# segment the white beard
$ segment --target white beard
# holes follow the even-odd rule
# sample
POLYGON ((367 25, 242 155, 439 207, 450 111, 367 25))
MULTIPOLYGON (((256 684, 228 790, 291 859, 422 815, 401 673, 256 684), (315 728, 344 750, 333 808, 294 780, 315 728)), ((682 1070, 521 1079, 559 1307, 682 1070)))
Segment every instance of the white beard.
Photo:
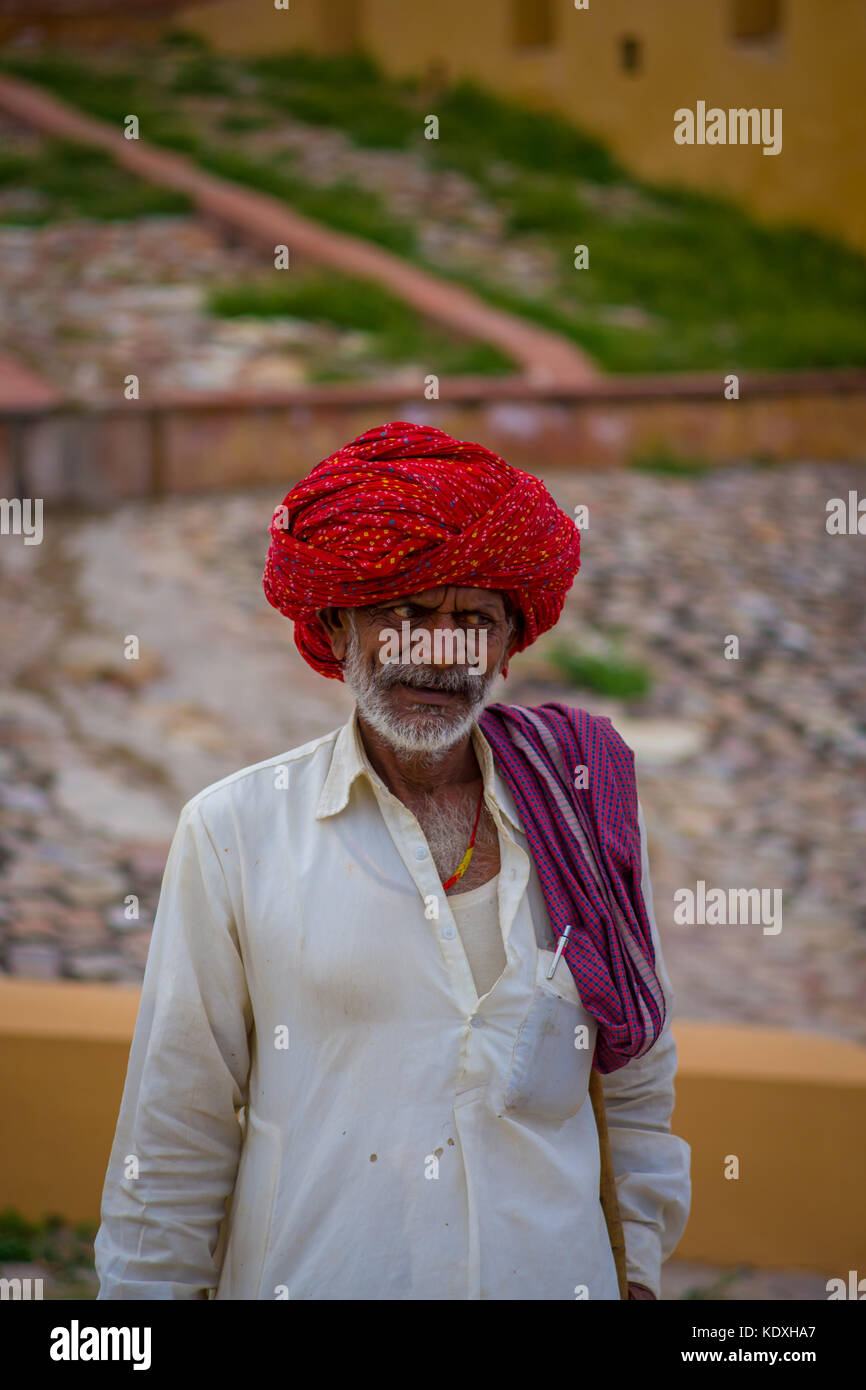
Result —
MULTIPOLYGON (((344 682, 353 693, 360 713, 372 728, 396 751, 417 754, 441 755, 461 741, 469 732, 487 701, 494 681, 504 663, 504 655, 496 667, 482 676, 465 677, 465 672, 453 667, 437 670, 436 679, 444 689, 451 688, 463 692, 470 681, 471 699, 466 712, 459 716, 440 713, 418 714, 408 722, 393 713, 387 698, 389 684, 371 673, 364 659, 360 641, 352 615, 352 631, 343 664, 344 682)), ((404 674, 410 683, 413 667, 404 674)))

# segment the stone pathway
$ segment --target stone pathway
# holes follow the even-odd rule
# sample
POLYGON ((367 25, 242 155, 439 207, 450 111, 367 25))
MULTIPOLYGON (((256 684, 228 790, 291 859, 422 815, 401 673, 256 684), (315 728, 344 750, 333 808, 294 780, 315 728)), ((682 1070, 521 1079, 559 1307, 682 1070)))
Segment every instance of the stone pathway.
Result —
MULTIPOLYGON (((54 384, 49 399, 68 394, 90 402, 119 400, 127 372, 135 371, 147 392, 267 391, 301 386, 326 371, 329 379, 417 383, 425 371, 424 334, 418 334, 418 359, 407 357, 399 364, 383 361, 374 335, 288 315, 220 317, 208 312, 208 293, 221 285, 263 283, 263 258, 250 247, 227 245, 214 228, 193 217, 147 217, 128 222, 65 221, 38 227, 0 226, 0 348, 16 352, 34 378, 34 367, 54 384)), ((34 394, 22 395, 24 368, 0 360, 0 403, 18 404, 34 394)), ((299 267, 292 270, 294 289, 310 274, 299 267)))
POLYGON ((84 115, 33 85, 5 75, 0 77, 0 107, 19 121, 55 136, 97 146, 110 152, 120 165, 162 186, 183 191, 194 200, 198 209, 257 246, 270 249, 285 243, 292 252, 382 284, 421 313, 464 335, 496 345, 507 343, 509 352, 531 378, 548 383, 574 386, 590 381, 596 374, 588 358, 576 346, 558 335, 485 303, 472 292, 413 265, 381 247, 327 227, 293 211, 277 199, 208 174, 184 157, 149 144, 144 140, 127 140, 116 127, 84 115))
MULTIPOLYGON (((866 955, 866 798, 864 794, 864 554, 861 538, 826 535, 825 501, 860 484, 856 467, 805 464, 776 469, 734 468, 679 482, 628 471, 556 472, 547 482, 562 507, 589 506, 582 566, 556 631, 516 659, 500 697, 521 704, 557 699, 609 714, 637 753, 640 791, 648 826, 655 906, 680 1016, 805 1029, 866 1042, 862 1002, 866 955), (653 689, 643 700, 614 700, 561 684, 550 651, 559 641, 587 650, 619 628, 627 654, 653 671, 653 689), (700 879, 710 886, 783 889, 783 930, 770 936, 758 925, 676 926, 673 892, 700 879), (727 634, 739 634, 740 661, 721 655, 727 634)), ((291 642, 291 626, 263 599, 261 577, 271 510, 282 498, 269 489, 226 496, 131 503, 100 517, 47 513, 42 547, 8 535, 0 543, 0 581, 9 599, 0 618, 3 669, 0 905, 2 964, 15 974, 139 981, 168 844, 183 801, 217 778, 337 727, 351 708, 346 689, 306 668, 291 642), (140 660, 123 659, 126 636, 140 639, 140 660), (137 921, 124 910, 129 894, 140 899, 137 921)))
MULTIPOLYGON (((13 186, 0 189, 0 406, 26 408, 71 396, 90 401, 117 401, 127 372, 136 371, 146 392, 275 391, 319 381, 371 381, 416 387, 432 365, 456 350, 458 362, 465 342, 419 322, 412 347, 395 361, 374 326, 369 332, 290 314, 222 316, 209 312, 209 294, 224 287, 273 288, 272 258, 243 242, 232 243, 214 224, 195 216, 159 215, 112 222, 88 218, 52 220, 42 225, 3 225, 4 211, 26 193, 39 213, 39 191, 13 186)), ((46 140, 0 113, 0 144, 36 157, 45 150, 46 140)), ((291 265, 291 288, 302 297, 321 282, 321 272, 310 261, 291 265)))

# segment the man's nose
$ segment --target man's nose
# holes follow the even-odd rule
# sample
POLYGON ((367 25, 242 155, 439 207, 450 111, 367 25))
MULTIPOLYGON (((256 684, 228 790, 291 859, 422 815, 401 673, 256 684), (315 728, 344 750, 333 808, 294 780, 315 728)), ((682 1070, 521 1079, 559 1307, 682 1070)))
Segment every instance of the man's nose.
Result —
POLYGON ((459 628, 452 615, 448 614, 442 614, 435 617, 431 629, 432 647, 431 664, 438 667, 459 664, 457 660, 457 644, 454 638, 436 639, 437 629, 444 634, 450 631, 456 634, 459 628))

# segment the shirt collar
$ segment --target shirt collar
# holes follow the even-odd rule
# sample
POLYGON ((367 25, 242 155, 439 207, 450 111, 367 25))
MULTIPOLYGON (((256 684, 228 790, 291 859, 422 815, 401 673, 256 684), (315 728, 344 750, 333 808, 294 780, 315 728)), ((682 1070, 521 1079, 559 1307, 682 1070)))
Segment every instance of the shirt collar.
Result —
MULTIPOLYGON (((358 714, 356 706, 346 724, 341 727, 334 745, 330 766, 316 807, 316 819, 323 819, 342 811, 348 803, 353 783, 358 776, 365 776, 375 789, 388 792, 387 787, 370 762, 362 743, 358 726, 358 714)), ((491 796, 504 817, 519 831, 523 831, 510 791, 496 769, 490 745, 476 722, 470 733, 482 775, 486 795, 491 796)))

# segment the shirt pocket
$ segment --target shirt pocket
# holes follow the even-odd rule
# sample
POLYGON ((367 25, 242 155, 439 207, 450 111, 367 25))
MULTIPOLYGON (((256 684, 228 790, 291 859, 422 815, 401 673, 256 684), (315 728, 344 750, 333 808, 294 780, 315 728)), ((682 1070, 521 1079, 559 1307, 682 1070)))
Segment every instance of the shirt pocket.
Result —
MULTIPOLYGON (((255 1301, 262 1297, 261 1284, 270 1235, 273 1210, 280 1168, 280 1133, 277 1128, 260 1120, 252 1110, 248 1110, 245 1136, 231 1201, 230 1222, 218 1297, 255 1301)), ((269 1290, 264 1296, 269 1298, 275 1295, 269 1290)))
POLYGON ((596 1021, 581 1005, 578 992, 566 961, 561 957, 553 980, 546 979, 554 952, 539 949, 533 998, 518 1031, 503 1097, 506 1111, 553 1120, 565 1120, 578 1112, 587 1095, 597 1031, 596 1021))

